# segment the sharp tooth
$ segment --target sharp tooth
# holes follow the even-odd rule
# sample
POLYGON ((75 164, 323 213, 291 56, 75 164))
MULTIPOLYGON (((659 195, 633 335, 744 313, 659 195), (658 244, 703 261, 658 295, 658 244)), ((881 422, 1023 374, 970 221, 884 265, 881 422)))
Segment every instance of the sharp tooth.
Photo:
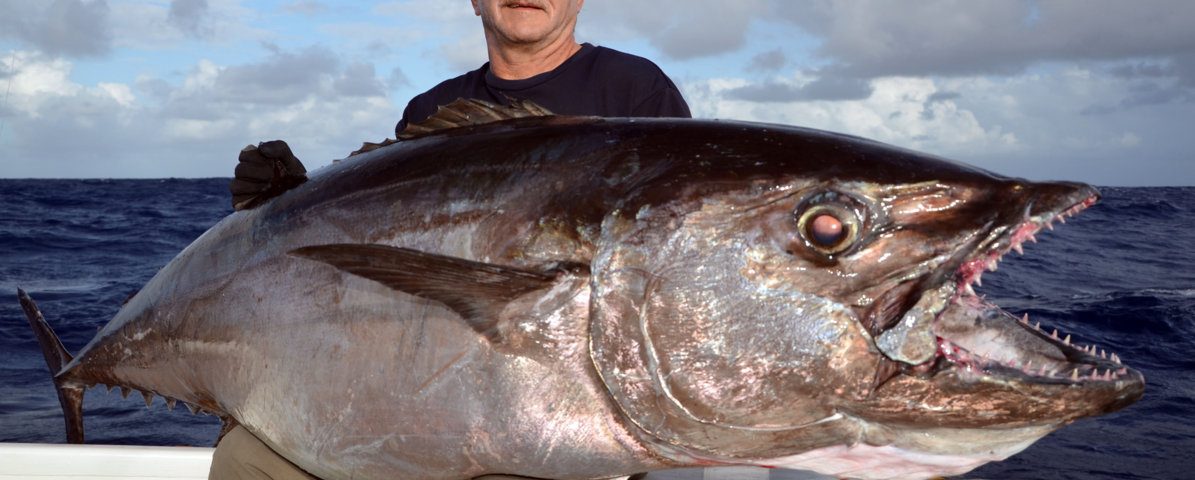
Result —
POLYGON ((1077 368, 1076 368, 1072 370, 1071 379, 1072 381, 1076 381, 1080 378, 1078 376, 1078 372, 1077 368))
POLYGON ((982 286, 982 272, 981 272, 976 275, 976 276, 974 280, 974 284, 977 286, 982 286))
POLYGON ((1019 255, 1023 255, 1023 249, 1020 243, 1015 243, 1012 245, 1012 249, 1018 253, 1019 255))
POLYGON ((1023 371, 1028 374, 1032 374, 1031 370, 1032 362, 1031 360, 1025 363, 1022 368, 1023 371))
POLYGON ((1111 358, 1115 363, 1119 364, 1121 363, 1120 359, 1117 354, 1113 353, 1111 356, 1111 358))
POLYGON ((1071 337, 1071 336, 1072 335, 1068 334, 1063 341, 1065 345, 1070 345, 1071 337))
POLYGON ((972 296, 976 295, 976 294, 970 283, 968 283, 964 285, 964 293, 972 296))
POLYGON ((1103 359, 1107 359, 1106 351, 1102 349, 1100 351, 1100 357, 1103 359))
POLYGON ((1053 231, 1054 229, 1053 224, 1052 226, 1052 221, 1048 222, 1046 222, 1045 225, 1047 229, 1053 231))
POLYGON ((131 392, 129 388, 124 386, 120 386, 120 391, 122 398, 123 398, 127 399, 131 392))
POLYGON ((1055 217, 1060 223, 1065 224, 1066 224, 1066 220, 1064 216, 1063 215, 1059 215, 1055 217))
POLYGON ((1120 375, 1128 374, 1127 373, 1127 368, 1122 368, 1116 371, 1120 375))
POLYGON ((166 405, 169 410, 174 410, 174 409, 176 405, 176 399, 170 398, 166 398, 166 405))
POLYGON ((198 413, 200 409, 199 408, 198 406, 189 403, 185 403, 185 404, 188 409, 193 415, 198 413))
POLYGON ((1028 325, 1028 316, 1026 312, 1020 320, 1022 324, 1028 325))
POLYGON ((150 408, 152 405, 154 396, 153 393, 149 392, 141 392, 147 408, 150 408))
POLYGON ((107 393, 111 393, 115 387, 115 385, 109 384, 106 386, 107 392, 107 393))
POLYGON ((993 259, 990 259, 986 266, 987 271, 993 271, 991 272, 997 271, 998 267, 998 262, 995 258, 991 258, 993 259))
POLYGON ((1030 241, 1034 243, 1037 243, 1038 241, 1035 236, 1034 234, 1030 233, 1027 238, 1030 241))
POLYGON ((1051 334, 1051 338, 1055 340, 1057 340, 1059 339, 1057 329, 1054 329, 1051 334))
POLYGON ((1052 376, 1054 372, 1047 372, 1047 370, 1046 365, 1043 364, 1040 368, 1038 374, 1040 376, 1045 376, 1049 373, 1050 376, 1052 376))
POLYGON ((1034 326, 1035 330, 1041 331, 1040 326, 1041 324, 1039 320, 1038 322, 1036 322, 1034 326))

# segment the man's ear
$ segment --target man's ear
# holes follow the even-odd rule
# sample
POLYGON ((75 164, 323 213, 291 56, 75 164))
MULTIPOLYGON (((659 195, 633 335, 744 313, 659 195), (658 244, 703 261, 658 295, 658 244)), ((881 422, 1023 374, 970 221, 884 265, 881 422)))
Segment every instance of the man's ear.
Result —
POLYGON ((473 7, 475 14, 475 16, 480 16, 481 14, 480 8, 479 8, 478 4, 478 0, 471 0, 471 3, 473 7))

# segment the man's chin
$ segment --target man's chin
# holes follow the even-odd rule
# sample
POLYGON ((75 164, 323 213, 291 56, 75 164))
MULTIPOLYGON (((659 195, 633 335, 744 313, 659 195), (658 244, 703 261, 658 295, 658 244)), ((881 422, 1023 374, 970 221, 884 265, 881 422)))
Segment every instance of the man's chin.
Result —
POLYGON ((513 44, 518 44, 525 45, 541 43, 548 41, 551 34, 551 30, 548 26, 530 22, 524 22, 517 27, 504 29, 502 32, 507 41, 513 44))

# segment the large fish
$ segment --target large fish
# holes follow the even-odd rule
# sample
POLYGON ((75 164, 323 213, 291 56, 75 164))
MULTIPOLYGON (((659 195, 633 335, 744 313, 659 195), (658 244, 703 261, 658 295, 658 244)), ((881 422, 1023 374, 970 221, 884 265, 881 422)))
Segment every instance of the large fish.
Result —
POLYGON ((804 469, 852 478, 916 478, 956 474, 1011 455, 1072 420, 1125 408, 1143 394, 1143 376, 1098 347, 1078 344, 987 303, 971 289, 983 272, 1053 222, 1095 203, 1099 194, 1086 184, 1028 182, 855 137, 786 126, 721 121, 534 116, 479 124, 469 117, 507 117, 513 111, 475 103, 455 103, 438 116, 440 127, 320 170, 309 181, 253 209, 234 213, 211 228, 158 273, 76 357, 67 353, 27 296, 22 296, 58 386, 71 441, 82 441, 81 401, 85 388, 105 383, 179 401, 241 424, 283 456, 314 475, 329 479, 466 479, 488 474, 567 479, 596 479, 685 466, 750 465, 804 469))

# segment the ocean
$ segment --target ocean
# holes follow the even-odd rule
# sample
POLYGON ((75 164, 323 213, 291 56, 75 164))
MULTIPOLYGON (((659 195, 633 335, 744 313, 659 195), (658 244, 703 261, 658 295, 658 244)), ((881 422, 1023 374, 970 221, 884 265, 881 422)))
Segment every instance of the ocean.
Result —
MULTIPOLYGON (((1077 422, 1048 436, 1013 458, 972 471, 966 478, 1015 479, 1195 479, 1195 187, 1174 188, 1103 188, 1104 200, 1027 247, 1025 257, 1007 256, 997 272, 985 274, 980 292, 1014 314, 1027 313, 1044 324, 1071 333, 1078 342, 1104 345, 1145 374, 1147 386, 1143 400, 1118 413, 1077 422)), ((231 212, 226 179, 155 180, 0 180, 0 442, 65 442, 63 419, 48 371, 15 297, 19 286, 34 297, 70 352, 79 350, 155 272, 206 229, 231 212)), ((211 446, 220 426, 214 417, 191 414, 184 408, 168 411, 160 398, 147 410, 139 395, 126 399, 100 388, 89 391, 84 405, 88 443, 211 446)), ((773 472, 772 479, 796 478, 773 472)))

